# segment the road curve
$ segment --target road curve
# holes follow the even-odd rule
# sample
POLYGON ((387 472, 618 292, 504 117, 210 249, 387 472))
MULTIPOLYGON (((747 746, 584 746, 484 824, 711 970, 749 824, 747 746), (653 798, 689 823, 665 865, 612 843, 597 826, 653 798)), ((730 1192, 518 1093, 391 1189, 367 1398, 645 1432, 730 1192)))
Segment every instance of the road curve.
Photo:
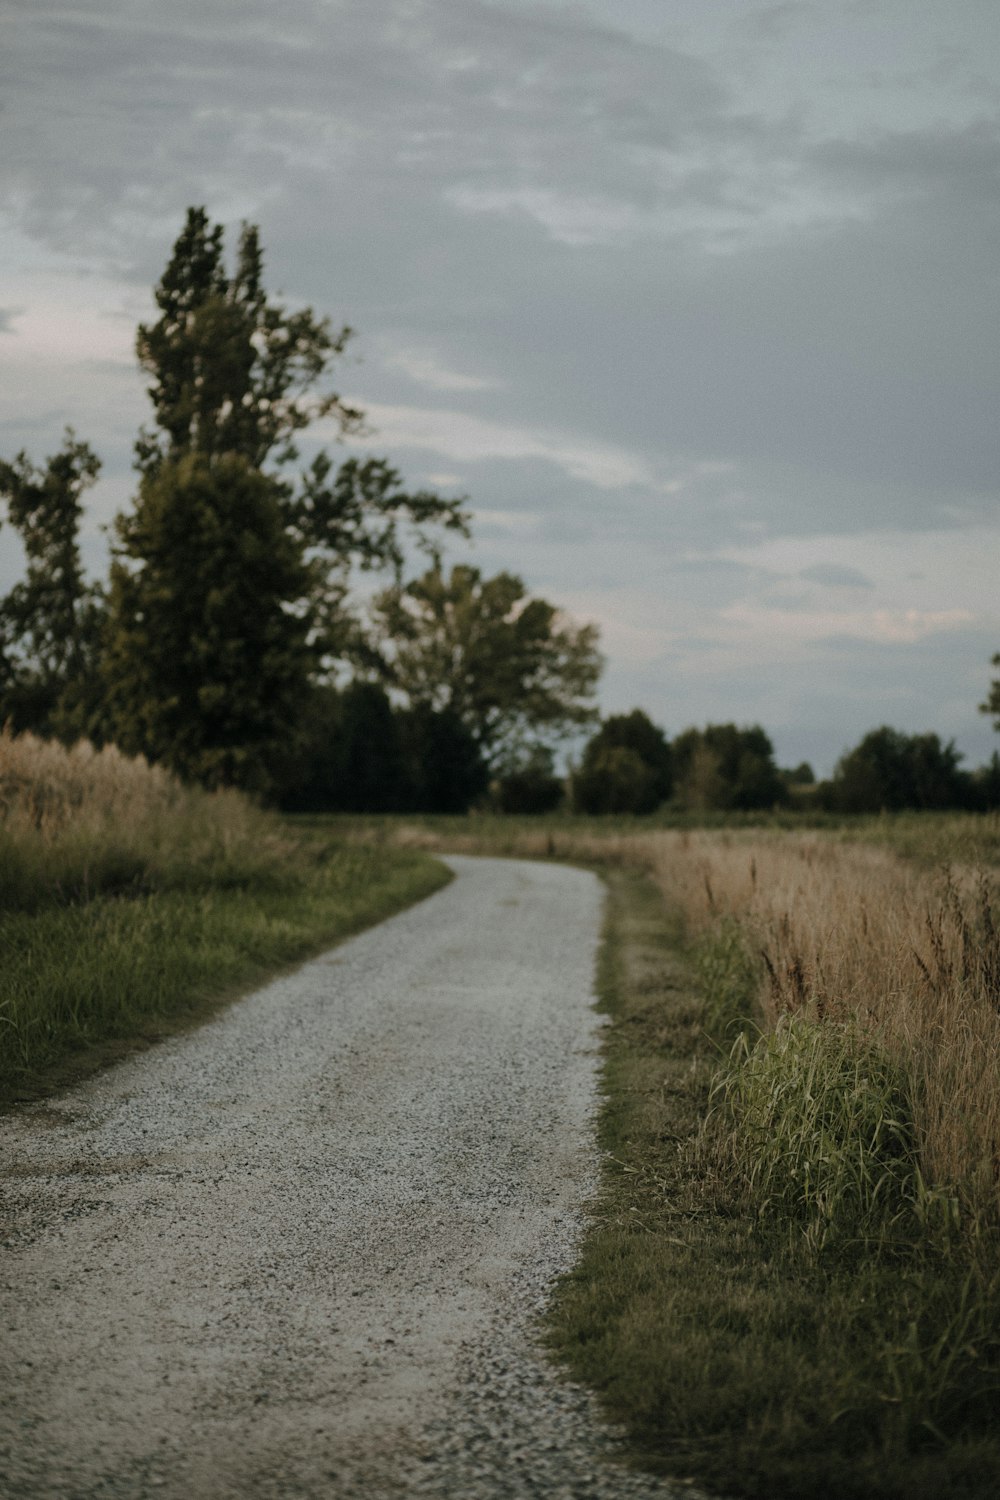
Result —
POLYGON ((488 1500, 505 1496, 646 1497, 671 1491, 613 1464, 618 1441, 596 1422, 587 1396, 556 1378, 538 1351, 534 1322, 553 1277, 572 1263, 583 1201, 595 1182, 593 1131, 597 1035, 592 986, 602 895, 595 876, 562 866, 453 857, 454 883, 430 899, 253 994, 201 1029, 126 1062, 56 1101, 28 1107, 0 1122, 3 1266, 0 1341, 0 1493, 22 1500, 47 1496, 255 1500, 422 1495, 488 1500))

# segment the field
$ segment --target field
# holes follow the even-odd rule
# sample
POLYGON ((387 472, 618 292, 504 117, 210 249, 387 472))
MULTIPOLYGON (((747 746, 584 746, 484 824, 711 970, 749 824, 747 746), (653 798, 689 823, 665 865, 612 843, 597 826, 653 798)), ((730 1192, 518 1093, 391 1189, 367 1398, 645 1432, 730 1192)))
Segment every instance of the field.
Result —
POLYGON ((549 1336, 571 1372, 598 1389, 610 1412, 631 1428, 637 1460, 662 1472, 693 1477, 723 1493, 850 1496, 992 1496, 1000 1483, 1000 1443, 994 1422, 1000 1388, 1000 946, 997 905, 1000 824, 996 818, 930 816, 823 826, 663 827, 530 820, 397 828, 404 843, 577 860, 602 869, 611 891, 600 995, 610 1017, 603 1120, 604 1184, 579 1267, 560 1288, 549 1336))
POLYGON ((198 1019, 257 980, 434 889, 446 876, 431 854, 441 849, 567 860, 600 869, 610 893, 598 992, 609 1017, 601 1136, 606 1170, 579 1264, 557 1291, 547 1337, 571 1373, 595 1386, 610 1413, 628 1425, 637 1463, 732 1494, 868 1497, 992 1496, 1000 1484, 1000 1023, 1000 818, 968 815, 753 824, 474 817, 462 819, 274 819, 235 795, 193 793, 139 760, 0 737, 0 930, 6 958, 0 989, 0 1084, 7 1099, 32 1096, 198 1019))
POLYGON ((173 1030, 192 1024, 265 977, 428 894, 449 878, 439 863, 418 852, 392 848, 382 841, 350 842, 329 829, 291 828, 234 793, 206 794, 184 788, 165 773, 108 747, 98 753, 84 743, 71 751, 30 737, 0 735, 0 942, 5 959, 0 977, 0 1104, 51 1090, 173 1030))

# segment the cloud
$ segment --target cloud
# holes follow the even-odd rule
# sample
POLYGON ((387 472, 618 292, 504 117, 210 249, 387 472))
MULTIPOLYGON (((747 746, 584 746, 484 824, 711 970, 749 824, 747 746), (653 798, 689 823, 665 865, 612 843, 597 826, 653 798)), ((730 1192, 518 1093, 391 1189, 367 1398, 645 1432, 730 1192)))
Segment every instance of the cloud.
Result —
POLYGON ((374 433, 365 440, 368 446, 379 448, 430 450, 458 462, 480 462, 486 459, 518 460, 539 459, 563 469, 569 476, 607 491, 654 482, 648 467, 641 459, 623 449, 590 443, 568 435, 510 425, 455 410, 383 405, 365 401, 366 418, 374 433))
POLYGON ((803 579, 825 587, 874 589, 875 585, 873 581, 857 568, 830 563, 817 563, 801 571, 799 576, 803 579))
POLYGON ((403 349, 385 357, 384 364, 391 370, 400 370, 414 383, 432 390, 466 392, 501 389, 502 383, 489 378, 457 372, 442 365, 434 354, 415 350, 403 349))

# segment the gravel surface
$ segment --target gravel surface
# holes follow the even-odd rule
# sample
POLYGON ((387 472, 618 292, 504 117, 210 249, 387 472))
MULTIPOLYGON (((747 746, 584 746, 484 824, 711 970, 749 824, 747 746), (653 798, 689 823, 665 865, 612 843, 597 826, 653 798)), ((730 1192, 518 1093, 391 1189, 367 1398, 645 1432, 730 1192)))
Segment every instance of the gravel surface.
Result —
POLYGON ((188 1500, 427 1496, 472 1500, 528 1496, 620 1500, 693 1493, 623 1469, 616 1436, 599 1422, 588 1394, 562 1380, 539 1351, 537 1320, 554 1277, 572 1264, 585 1200, 596 1184, 595 1111, 598 1022, 590 1006, 602 889, 593 875, 566 867, 453 857, 454 884, 428 900, 247 998, 201 1029, 124 1063, 71 1093, 0 1120, 3 1260, 0 1361, 0 1492, 6 1497, 183 1497, 188 1500))

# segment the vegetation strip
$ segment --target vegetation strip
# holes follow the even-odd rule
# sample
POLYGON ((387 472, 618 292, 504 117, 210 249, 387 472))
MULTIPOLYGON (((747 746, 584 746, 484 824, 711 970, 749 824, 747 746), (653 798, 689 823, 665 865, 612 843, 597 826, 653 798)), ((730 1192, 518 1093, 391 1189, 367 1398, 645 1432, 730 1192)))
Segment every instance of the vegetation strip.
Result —
POLYGON ((596 1388, 612 1416, 627 1424, 641 1465, 731 1494, 885 1497, 995 1494, 1000 1460, 994 1417, 1000 1374, 1000 1314, 995 1277, 987 1270, 996 1239, 983 1224, 976 1247, 957 1234, 946 1201, 920 1195, 905 1112, 905 1086, 887 1061, 857 1050, 845 1035, 801 1020, 754 1044, 751 1032, 732 1055, 703 1029, 714 998, 716 1032, 752 1001, 753 966, 727 926, 691 946, 652 882, 634 869, 611 870, 608 928, 600 976, 601 1002, 610 1017, 600 1138, 607 1155, 604 1181, 578 1267, 562 1284, 551 1317, 550 1341, 573 1375, 596 1388), (819 1132, 831 1157, 838 1143, 875 1172, 870 1178, 835 1161, 844 1178, 834 1214, 815 1213, 793 1157, 818 1138, 806 1104, 824 1112, 819 1132), (761 1110, 767 1097, 770 1153, 761 1149, 761 1110), (799 1143, 772 1135, 778 1118, 799 1143), (783 1089, 787 1108, 773 1109, 783 1089))
POLYGON ((445 868, 427 855, 377 842, 361 843, 333 830, 294 826, 259 811, 235 793, 210 795, 181 787, 172 777, 108 748, 98 754, 85 746, 71 752, 24 737, 0 737, 0 787, 6 811, 0 828, 0 1103, 52 1092, 133 1049, 199 1021, 255 983, 431 893, 450 878, 445 868))

